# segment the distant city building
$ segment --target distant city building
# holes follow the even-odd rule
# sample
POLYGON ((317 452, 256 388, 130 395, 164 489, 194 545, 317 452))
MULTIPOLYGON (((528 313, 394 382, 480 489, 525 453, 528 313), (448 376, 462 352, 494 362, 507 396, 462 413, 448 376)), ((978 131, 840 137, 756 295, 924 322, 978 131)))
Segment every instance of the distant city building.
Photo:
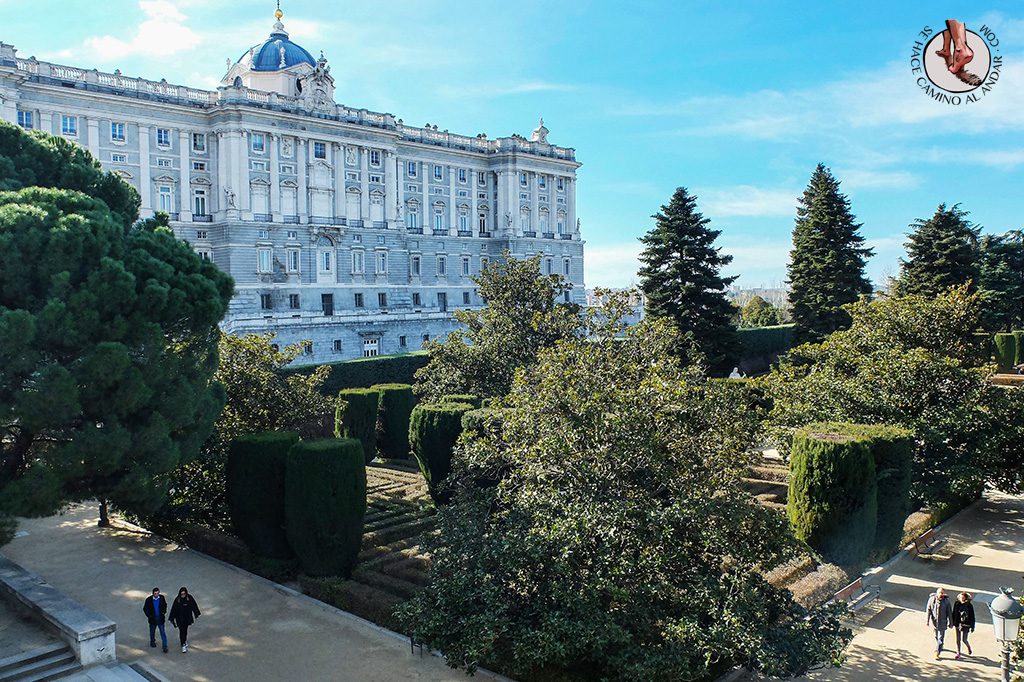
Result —
POLYGON ((607 303, 610 293, 626 292, 632 309, 631 313, 623 320, 626 324, 633 325, 638 324, 645 317, 646 298, 642 291, 636 288, 623 288, 617 289, 608 288, 604 289, 586 289, 586 307, 599 307, 607 303))
POLYGON ((273 332, 279 345, 308 341, 302 364, 418 350, 424 341, 454 330, 453 309, 482 305, 470 278, 507 249, 518 259, 540 253, 542 273, 564 275, 574 286, 567 299, 585 303, 583 249, 576 212, 576 162, 574 149, 551 145, 543 119, 528 139, 518 135, 495 139, 457 135, 430 125, 415 128, 390 115, 336 104, 330 65, 290 40, 279 13, 269 38, 244 52, 213 91, 20 58, 12 45, 0 43, 0 118, 74 140, 140 191, 143 217, 167 211, 176 234, 235 278, 236 292, 222 326, 231 333, 273 332))

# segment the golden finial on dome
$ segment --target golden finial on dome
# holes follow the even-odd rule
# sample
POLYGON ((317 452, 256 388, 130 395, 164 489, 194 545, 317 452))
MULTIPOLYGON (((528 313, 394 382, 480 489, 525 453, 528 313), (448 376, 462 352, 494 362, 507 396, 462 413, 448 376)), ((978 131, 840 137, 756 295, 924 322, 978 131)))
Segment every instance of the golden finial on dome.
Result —
POLYGON ((274 14, 275 18, 279 20, 283 17, 283 13, 281 9, 280 8, 280 1, 278 0, 277 5, 277 9, 276 9, 274 14))

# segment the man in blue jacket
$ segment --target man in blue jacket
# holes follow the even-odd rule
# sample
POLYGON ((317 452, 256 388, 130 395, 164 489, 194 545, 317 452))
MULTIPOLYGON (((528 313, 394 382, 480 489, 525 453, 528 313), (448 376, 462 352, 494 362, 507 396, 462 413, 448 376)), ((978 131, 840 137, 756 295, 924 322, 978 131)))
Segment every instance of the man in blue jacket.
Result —
POLYGON ((953 627, 952 607, 943 587, 938 587, 934 593, 930 596, 926 608, 927 612, 926 625, 933 628, 936 643, 935 650, 935 659, 939 660, 944 644, 945 631, 953 627))
POLYGON ((154 587, 151 596, 146 599, 144 603, 143 610, 148 619, 150 636, 150 646, 156 648, 155 635, 156 630, 159 629, 162 642, 162 648, 164 653, 168 653, 168 643, 165 629, 165 625, 168 609, 166 599, 160 593, 159 588, 154 587))

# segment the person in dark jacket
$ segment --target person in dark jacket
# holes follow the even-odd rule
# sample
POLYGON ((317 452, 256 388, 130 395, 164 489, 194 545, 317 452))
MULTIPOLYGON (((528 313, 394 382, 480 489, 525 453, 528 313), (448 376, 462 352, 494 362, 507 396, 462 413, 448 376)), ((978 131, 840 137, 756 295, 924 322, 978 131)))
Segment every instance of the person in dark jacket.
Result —
POLYGON ((188 653, 188 629, 200 615, 200 610, 195 600, 189 593, 186 587, 181 587, 178 594, 171 607, 169 615, 169 619, 172 625, 179 630, 179 635, 182 653, 188 653))
POLYGON ((975 630, 975 614, 972 602, 972 595, 965 591, 958 594, 958 599, 952 607, 952 619, 956 632, 957 653, 955 657, 958 661, 961 657, 961 644, 966 647, 968 656, 973 654, 968 639, 969 634, 975 630))
MULTIPOLYGON (((943 587, 938 587, 934 593, 930 596, 926 608, 927 613, 926 620, 926 625, 933 628, 935 640, 935 659, 939 660, 944 644, 945 631, 953 627, 952 608, 943 587)), ((172 612, 172 623, 173 621, 173 610, 172 612)))
POLYGON ((151 596, 147 597, 143 606, 143 611, 149 621, 150 647, 156 647, 155 634, 159 628, 162 644, 163 653, 168 653, 168 643, 165 628, 165 621, 167 617, 168 610, 166 598, 160 594, 160 589, 154 586, 151 596))

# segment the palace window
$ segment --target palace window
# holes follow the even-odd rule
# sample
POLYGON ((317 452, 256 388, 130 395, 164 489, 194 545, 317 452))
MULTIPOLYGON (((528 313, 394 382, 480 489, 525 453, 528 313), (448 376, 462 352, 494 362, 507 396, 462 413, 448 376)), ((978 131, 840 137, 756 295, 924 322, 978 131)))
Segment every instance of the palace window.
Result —
POLYGON ((470 305, 471 301, 471 297, 470 292, 466 291, 464 292, 463 293, 463 304, 466 305, 470 305))
POLYGON ((300 262, 300 250, 296 249, 289 249, 287 252, 287 256, 286 260, 288 272, 294 273, 299 272, 300 262))
POLYGON ((61 120, 61 131, 64 136, 77 136, 78 132, 78 117, 62 115, 61 120))
POLYGON ((171 133, 170 129, 162 128, 157 128, 157 145, 163 147, 171 147, 171 133))
POLYGON ((462 276, 469 276, 471 273, 471 257, 467 256, 462 258, 462 276))
POLYGON ((192 133, 192 150, 201 153, 206 151, 206 135, 202 133, 192 133))
POLYGON ((470 230, 468 220, 468 211, 465 209, 461 209, 459 215, 459 223, 458 230, 461 231, 466 232, 470 230))
POLYGON ((127 163, 127 155, 119 153, 111 153, 111 163, 127 163))
POLYGON ((544 175, 539 175, 538 178, 538 184, 539 188, 546 188, 546 176, 544 175))
POLYGON ((207 208, 207 201, 206 190, 201 189, 193 190, 193 213, 196 215, 208 215, 207 208))
POLYGON ((212 262, 213 258, 212 250, 208 249, 196 249, 197 256, 198 254, 202 260, 212 262))
POLYGON ((445 231, 444 222, 444 206, 439 206, 435 207, 434 216, 434 231, 445 231))
POLYGON ((446 256, 437 256, 437 276, 446 276, 446 256))
POLYGON ((376 274, 386 274, 388 269, 388 254, 385 250, 380 252, 378 252, 376 262, 376 274))
POLYGON ((409 161, 407 164, 407 173, 408 177, 413 178, 417 177, 417 163, 413 161, 409 161))
POLYGON ((196 240, 205 240, 209 238, 207 230, 196 230, 196 240))
POLYGON ((564 179, 560 177, 558 177, 556 182, 556 186, 558 191, 564 191, 564 179))
POLYGON ((478 227, 480 232, 487 232, 487 212, 481 211, 478 215, 478 227))
POLYGON ((260 293, 261 306, 262 310, 270 310, 273 308, 272 301, 272 295, 268 293, 260 293))
POLYGON ((333 298, 333 294, 327 293, 321 295, 321 305, 323 316, 333 316, 334 309, 333 298))
POLYGON ((478 185, 483 186, 487 185, 486 184, 486 177, 484 172, 478 172, 477 176, 478 180, 478 185))
POLYGON ((272 265, 272 250, 270 249, 260 248, 262 249, 258 249, 258 256, 257 269, 259 273, 270 273, 272 265))
POLYGON ((334 339, 333 342, 333 351, 337 353, 342 352, 342 343, 341 339, 334 339))
POLYGON ((520 178, 520 185, 523 187, 528 187, 529 183, 528 177, 527 173, 521 173, 520 178))
POLYGON ((173 212, 173 199, 172 188, 167 185, 160 185, 158 188, 158 210, 169 213, 173 212))
POLYGON ((430 340, 430 338, 429 334, 425 334, 422 336, 422 340, 423 344, 427 344, 430 340))
POLYGON ((18 125, 25 129, 34 129, 34 116, 32 111, 17 111, 17 121, 18 125))
POLYGON ((323 142, 314 142, 313 149, 314 147, 314 158, 319 159, 326 159, 326 144, 323 142))
POLYGON ((387 308, 387 294, 384 292, 378 292, 378 306, 381 308, 387 308))
POLYGON ((443 177, 443 170, 441 165, 433 165, 433 176, 435 180, 441 180, 443 177))
POLYGON ((418 226, 418 209, 414 207, 409 207, 406 212, 406 226, 411 229, 416 229, 418 226))
POLYGON ((270 231, 267 229, 259 229, 258 232, 258 238, 262 240, 270 240, 270 231))
POLYGON ((294 293, 289 295, 289 307, 292 309, 300 309, 300 295, 294 293))
POLYGON ((206 171, 207 167, 206 162, 194 161, 196 162, 192 162, 192 171, 206 171))
POLYGON ((439 311, 443 312, 447 312, 447 294, 443 292, 439 292, 437 295, 437 299, 438 307, 439 311))
POLYGON ((364 274, 364 253, 361 251, 352 251, 352 270, 353 274, 364 274))
POLYGON ((545 260, 545 274, 550 275, 552 274, 553 266, 553 261, 550 257, 545 260))
POLYGON ((415 255, 410 257, 410 271, 411 275, 417 277, 421 275, 421 256, 415 255))
POLYGON ((480 261, 480 267, 482 273, 487 268, 489 263, 489 259, 485 256, 481 256, 480 261))
POLYGON ((328 250, 324 250, 320 252, 319 265, 319 272, 324 273, 329 273, 332 269, 332 251, 328 250))
POLYGON ((407 337, 404 335, 400 335, 399 338, 399 345, 402 349, 407 347, 407 337))
POLYGON ((266 141, 264 133, 252 133, 251 138, 251 143, 252 151, 256 153, 264 153, 266 148, 266 141))
POLYGON ((363 340, 363 357, 374 357, 378 355, 379 351, 379 340, 375 338, 363 340))
POLYGON ((125 142, 125 124, 122 122, 111 122, 111 140, 115 142, 125 142))
POLYGON ((267 172, 267 161, 262 161, 254 160, 250 162, 251 170, 258 172, 267 172))
POLYGON ((467 170, 461 167, 458 171, 458 181, 461 183, 467 183, 467 170))
POLYGON ((565 259, 563 263, 563 272, 564 276, 569 277, 571 274, 571 259, 565 259))
POLYGON ((354 293, 354 307, 359 308, 364 308, 364 298, 363 293, 354 293))
POLYGON ((381 166, 381 154, 379 150, 370 150, 369 155, 369 161, 370 165, 377 167, 381 166))
POLYGON ((295 230, 288 230, 286 234, 287 239, 292 240, 296 240, 297 238, 297 231, 295 230))
POLYGON ((412 305, 417 307, 422 305, 421 294, 418 292, 414 292, 412 295, 412 305))
POLYGON ((173 167, 173 163, 172 159, 166 158, 157 158, 157 166, 163 168, 169 168, 173 167))

